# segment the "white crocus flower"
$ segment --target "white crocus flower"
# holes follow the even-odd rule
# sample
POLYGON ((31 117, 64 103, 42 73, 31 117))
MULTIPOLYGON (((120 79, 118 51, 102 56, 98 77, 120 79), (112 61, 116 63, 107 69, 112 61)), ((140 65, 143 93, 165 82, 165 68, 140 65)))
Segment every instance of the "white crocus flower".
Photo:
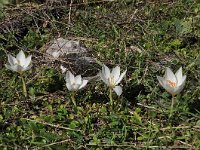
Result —
POLYGON ((21 73, 22 72, 27 70, 31 68, 31 57, 32 57, 31 55, 26 58, 24 52, 21 50, 16 56, 16 58, 9 54, 8 55, 8 60, 9 64, 5 64, 5 67, 10 70, 21 73))
POLYGON ((66 85, 69 91, 76 91, 84 87, 85 87, 88 82, 88 80, 83 80, 81 76, 82 75, 77 75, 76 77, 69 71, 67 71, 65 79, 66 81, 66 85))
POLYGON ((180 67, 178 71, 174 74, 171 70, 171 69, 167 67, 165 73, 164 77, 157 76, 157 78, 162 87, 167 91, 174 96, 182 91, 184 87, 186 79, 186 75, 183 76, 182 71, 182 67, 180 67))
POLYGON ((110 69, 105 65, 103 65, 102 70, 100 73, 100 76, 104 83, 106 83, 107 86, 115 91, 118 96, 120 96, 122 94, 122 90, 121 86, 117 86, 125 75, 127 70, 125 70, 120 76, 120 68, 121 67, 117 66, 115 68, 114 67, 110 73, 110 69))

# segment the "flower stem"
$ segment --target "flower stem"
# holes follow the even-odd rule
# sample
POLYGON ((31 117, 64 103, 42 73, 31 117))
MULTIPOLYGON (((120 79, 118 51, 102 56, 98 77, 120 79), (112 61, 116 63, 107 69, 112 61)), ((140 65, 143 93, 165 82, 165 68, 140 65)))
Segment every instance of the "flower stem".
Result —
POLYGON ((173 110, 175 101, 175 97, 176 96, 172 95, 172 100, 170 110, 170 115, 169 117, 170 119, 173 114, 173 110))
POLYGON ((21 73, 20 75, 22 80, 23 92, 24 96, 27 97, 27 91, 26 86, 23 75, 21 73))
POLYGON ((111 109, 113 109, 113 101, 112 92, 112 88, 109 88, 109 96, 111 109))
POLYGON ((73 104, 76 110, 77 106, 75 98, 75 92, 72 92, 71 95, 71 99, 73 104))

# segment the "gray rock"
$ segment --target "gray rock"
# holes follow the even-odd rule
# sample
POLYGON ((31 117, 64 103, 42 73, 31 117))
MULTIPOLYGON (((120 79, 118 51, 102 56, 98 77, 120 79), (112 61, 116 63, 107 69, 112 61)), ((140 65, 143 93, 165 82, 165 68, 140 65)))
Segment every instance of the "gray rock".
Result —
POLYGON ((96 59, 91 55, 92 51, 87 49, 84 45, 79 42, 81 41, 73 40, 68 40, 63 38, 59 38, 50 42, 49 46, 47 46, 47 50, 46 51, 48 59, 50 58, 50 62, 54 64, 55 68, 59 69, 60 71, 64 73, 67 70, 69 70, 75 73, 76 74, 81 74, 87 76, 93 76, 97 74, 98 72, 98 64, 96 63, 96 59))
POLYGON ((68 40, 61 38, 57 38, 59 39, 54 40, 51 45, 47 48, 46 53, 49 54, 55 58, 57 58, 64 55, 64 54, 68 55, 69 54, 78 54, 76 55, 82 54, 87 52, 86 48, 81 45, 79 41, 68 40))

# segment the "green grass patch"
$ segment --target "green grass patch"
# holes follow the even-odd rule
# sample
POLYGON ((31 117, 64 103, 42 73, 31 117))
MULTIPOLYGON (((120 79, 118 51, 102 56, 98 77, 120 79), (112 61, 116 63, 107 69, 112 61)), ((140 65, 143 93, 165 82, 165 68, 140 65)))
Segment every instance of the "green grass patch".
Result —
MULTIPOLYGON (((0 15, 2 26, 0 30, 0 126, 0 149, 59 149, 127 149, 200 149, 200 143, 200 64, 200 3, 196 1, 190 1, 180 0, 172 2, 168 1, 161 2, 153 1, 144 2, 139 0, 105 1, 75 1, 70 8, 70 4, 60 5, 42 4, 22 4, 17 7, 5 7, 3 16, 0 15), (114 109, 110 110, 108 90, 101 80, 90 82, 87 86, 76 93, 77 111, 70 102, 70 93, 67 89, 65 81, 57 62, 49 62, 42 57, 45 53, 45 45, 52 40, 59 37, 80 40, 85 46, 91 50, 91 54, 100 62, 112 67, 119 65, 124 71, 127 67, 126 77, 122 80, 123 94, 119 97, 113 93, 114 109), (172 116, 169 117, 172 96, 165 91, 159 84, 156 75, 164 76, 165 66, 177 71, 182 65, 183 73, 187 75, 186 84, 182 92, 177 95, 172 116), (16 55, 21 49, 28 55, 33 55, 32 61, 33 67, 24 73, 28 93, 28 97, 23 97, 22 84, 18 74, 7 70, 4 65, 7 61, 7 54, 16 55)), ((100 70, 102 66, 94 66, 100 70)))

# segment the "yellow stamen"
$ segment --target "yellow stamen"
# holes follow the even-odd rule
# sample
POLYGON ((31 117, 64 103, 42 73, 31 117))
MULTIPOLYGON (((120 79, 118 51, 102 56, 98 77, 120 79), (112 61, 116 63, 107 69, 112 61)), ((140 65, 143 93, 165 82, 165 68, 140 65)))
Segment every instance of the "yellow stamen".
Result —
POLYGON ((167 84, 171 87, 175 88, 177 85, 175 82, 168 80, 167 79, 167 84))

